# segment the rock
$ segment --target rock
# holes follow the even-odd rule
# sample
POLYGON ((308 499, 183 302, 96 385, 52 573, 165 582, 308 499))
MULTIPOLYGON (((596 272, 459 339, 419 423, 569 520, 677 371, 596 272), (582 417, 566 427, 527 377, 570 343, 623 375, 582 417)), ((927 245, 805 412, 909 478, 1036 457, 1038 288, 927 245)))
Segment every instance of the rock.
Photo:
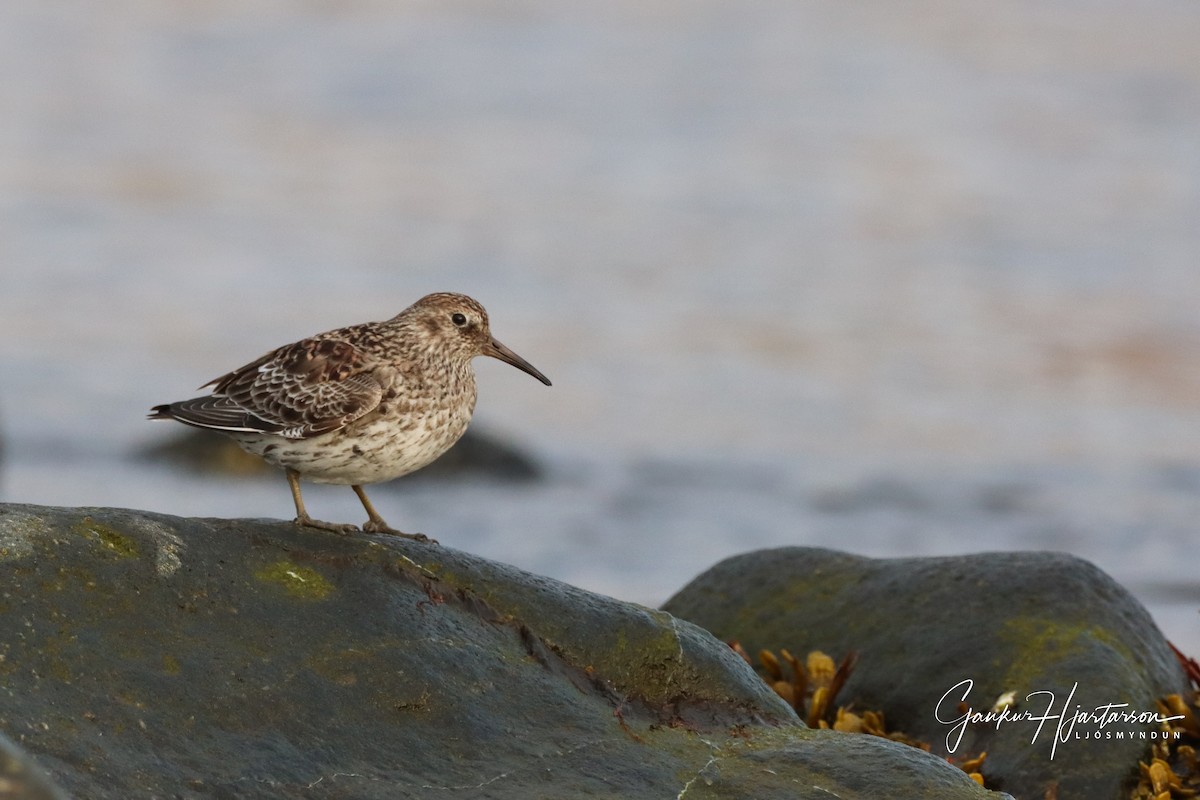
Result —
POLYGON ((1022 798, 1119 798, 1153 741, 1141 737, 1158 726, 1133 723, 1078 723, 1055 745, 1058 719, 1049 720, 1039 734, 1037 721, 1020 720, 962 725, 946 723, 961 718, 960 699, 979 712, 987 712, 1002 694, 1012 691, 1018 704, 1011 713, 1062 714, 1068 723, 1076 711, 1125 702, 1130 710, 1155 712, 1157 697, 1187 689, 1182 669, 1147 612, 1130 594, 1094 565, 1069 555, 1043 552, 999 553, 939 558, 872 559, 821 549, 795 547, 761 551, 730 558, 698 577, 665 604, 667 612, 702 626, 724 640, 738 640, 749 653, 785 648, 797 655, 819 648, 838 660, 852 649, 860 654, 857 667, 838 699, 839 704, 885 711, 889 726, 932 744, 934 754, 959 757, 988 753, 982 769, 988 785, 1022 798))
POLYGON ((700 629, 667 614, 601 596, 437 545, 363 534, 343 537, 272 521, 189 519, 133 511, 0 505, 0 729, 16 740, 69 791, 79 798, 407 798, 737 797, 806 799, 900 797, 995 798, 956 769, 920 751, 872 737, 808 730, 729 648, 700 629))
POLYGON ((0 735, 0 798, 7 800, 65 800, 66 796, 42 771, 32 764, 28 756, 5 736, 0 735))
MULTIPOLYGON (((486 432, 472 428, 444 455, 432 464, 405 478, 405 483, 425 479, 443 479, 464 475, 508 482, 521 482, 537 480, 542 476, 542 469, 534 459, 516 447, 486 432)), ((192 428, 177 429, 170 438, 141 450, 136 456, 144 460, 170 463, 196 472, 243 476, 263 475, 282 479, 280 470, 245 452, 230 438, 214 431, 192 428)))

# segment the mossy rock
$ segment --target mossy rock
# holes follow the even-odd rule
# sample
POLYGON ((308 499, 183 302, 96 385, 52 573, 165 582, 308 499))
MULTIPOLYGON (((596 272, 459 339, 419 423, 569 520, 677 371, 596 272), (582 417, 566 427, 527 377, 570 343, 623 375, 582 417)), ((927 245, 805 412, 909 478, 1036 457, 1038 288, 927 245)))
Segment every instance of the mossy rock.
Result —
POLYGON ((1092 564, 1066 554, 1039 552, 998 553, 936 558, 871 559, 828 550, 796 547, 760 551, 730 558, 698 577, 663 606, 668 613, 701 625, 725 641, 737 640, 749 652, 786 649, 795 655, 821 649, 839 660, 852 650, 858 653, 857 667, 836 702, 885 712, 889 727, 929 743, 936 754, 961 758, 987 751, 982 770, 988 785, 1020 797, 1092 800, 1127 797, 1126 786, 1153 741, 1154 724, 1079 722, 1069 729, 1050 718, 1038 732, 1038 722, 1026 719, 959 725, 963 703, 984 714, 1006 693, 1017 701, 1010 714, 1059 715, 1068 723, 1077 712, 1127 702, 1127 709, 1155 713, 1157 697, 1186 690, 1186 680, 1176 658, 1146 610, 1123 588, 1092 564))
POLYGON ((134 511, 0 505, 0 727, 68 791, 80 798, 522 798, 760 798, 764 800, 897 797, 947 800, 996 798, 940 759, 885 740, 807 729, 737 655, 705 631, 665 613, 607 598, 442 546, 376 535, 339 536, 273 521, 186 519, 134 511))

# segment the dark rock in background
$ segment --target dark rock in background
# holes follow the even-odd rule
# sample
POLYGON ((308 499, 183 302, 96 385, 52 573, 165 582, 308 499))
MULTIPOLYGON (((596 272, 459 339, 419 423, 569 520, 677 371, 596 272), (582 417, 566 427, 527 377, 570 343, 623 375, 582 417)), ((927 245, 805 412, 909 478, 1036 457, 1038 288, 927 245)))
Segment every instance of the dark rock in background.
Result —
MULTIPOLYGON (((966 703, 986 713, 1003 693, 1014 692, 1017 712, 1071 714, 1111 703, 1128 703, 1131 709, 1154 712, 1157 697, 1187 689, 1179 664, 1147 612, 1127 591, 1089 562, 1058 553, 996 553, 942 558, 872 559, 816 548, 783 548, 745 554, 723 561, 692 582, 664 605, 666 611, 707 628, 722 640, 738 640, 749 653, 785 648, 797 655, 818 648, 839 659, 852 650, 859 653, 858 665, 837 701, 863 709, 884 709, 890 727, 931 743, 935 754, 948 755, 953 728, 934 717, 942 696, 966 678, 973 681, 966 703), (1050 695, 1025 696, 1040 690, 1053 692, 1054 706, 1048 711, 1050 695)), ((988 785, 1022 798, 1042 798, 1054 786, 1057 800, 1123 798, 1123 784, 1137 773, 1138 758, 1145 758, 1151 741, 1140 738, 1107 738, 1109 733, 1155 731, 1156 725, 1113 723, 1100 730, 1096 724, 1077 724, 1051 755, 1059 720, 1049 720, 1039 735, 1034 721, 969 724, 954 753, 958 758, 988 752, 982 770, 988 785), (1098 730, 1102 738, 1076 739, 1098 730)), ((944 720, 958 719, 963 685, 942 706, 944 720)))
POLYGON ((522 798, 554 797, 827 799, 996 797, 938 758, 882 739, 805 729, 794 715, 723 642, 667 613, 617 601, 440 546, 366 534, 343 537, 276 522, 179 518, 135 511, 0 505, 0 727, 78 798, 522 798))
MULTIPOLYGON (((482 477, 490 480, 519 482, 536 480, 542 477, 542 469, 532 457, 513 445, 475 427, 469 430, 449 451, 432 464, 404 478, 406 482, 423 479, 442 479, 461 476, 482 477)), ((244 451, 229 437, 213 431, 176 426, 176 433, 162 442, 145 448, 136 455, 143 460, 171 463, 196 472, 232 475, 281 475, 281 470, 244 451)))

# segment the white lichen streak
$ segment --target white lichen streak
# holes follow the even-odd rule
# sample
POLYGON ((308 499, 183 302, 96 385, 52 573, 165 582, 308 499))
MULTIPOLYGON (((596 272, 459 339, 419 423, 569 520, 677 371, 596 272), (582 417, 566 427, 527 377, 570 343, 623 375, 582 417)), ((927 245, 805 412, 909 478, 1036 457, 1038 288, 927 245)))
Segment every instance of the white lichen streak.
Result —
POLYGON ((509 773, 505 772, 497 775, 489 779, 477 784, 445 786, 424 785, 420 788, 435 790, 448 790, 457 791, 482 789, 484 787, 509 776, 509 773))
MULTIPOLYGON (((504 772, 476 784, 456 785, 441 786, 428 784, 420 786, 421 789, 440 791, 455 791, 476 790, 508 777, 514 773, 504 772)), ((601 738, 581 742, 572 747, 557 751, 552 757, 559 758, 570 755, 580 750, 591 750, 599 746, 603 746, 612 743, 608 740, 601 738)))
POLYGON ((343 778, 355 778, 371 780, 380 780, 377 778, 355 773, 346 773, 338 772, 328 776, 322 776, 315 781, 309 784, 306 788, 311 789, 324 781, 327 777, 331 780, 335 780, 340 777, 343 778))
POLYGON ((712 752, 707 762, 699 768, 695 774, 684 785, 678 794, 676 800, 684 800, 685 796, 698 779, 702 777, 706 770, 719 760, 720 756, 720 748, 715 744, 705 739, 700 739, 711 748, 712 752))
POLYGON ((437 579, 439 576, 427 567, 418 563, 411 558, 380 542, 370 541, 369 546, 385 550, 389 556, 393 556, 406 563, 415 569, 427 579, 437 579))
POLYGON ((670 625, 678 646, 677 656, 681 667, 685 660, 683 640, 683 635, 679 625, 679 619, 664 611, 653 609, 645 609, 657 624, 661 625, 665 623, 670 625))
POLYGON ((397 553, 400 559, 406 562, 416 569, 428 579, 437 579, 439 576, 428 568, 416 562, 412 559, 405 555, 397 553))
MULTIPOLYGON (((448 786, 423 785, 418 788, 432 790, 448 790, 459 791, 480 789, 506 777, 510 773, 502 773, 476 784, 448 786)), ((327 776, 322 776, 315 781, 307 785, 306 789, 312 789, 326 780, 335 781, 340 778, 344 779, 349 778, 370 781, 377 781, 384 780, 384 778, 356 773, 337 772, 327 776)))
POLYGON ((672 615, 670 618, 670 623, 678 644, 678 655, 681 665, 685 658, 682 638, 682 634, 678 626, 678 619, 672 615))
POLYGON ((149 536, 154 542, 156 547, 155 558, 156 573, 161 577, 171 577, 181 566, 181 552, 185 550, 186 546, 182 538, 167 526, 152 520, 134 516, 131 520, 131 525, 149 536))
MULTIPOLYGON (((433 790, 448 790, 459 791, 480 789, 506 777, 510 773, 502 773, 476 784, 448 786, 423 785, 419 788, 433 790)), ((334 781, 340 778, 351 778, 370 781, 379 781, 384 779, 380 777, 353 773, 338 772, 327 776, 322 776, 315 781, 307 785, 306 789, 312 789, 327 779, 334 781)))
POLYGON ((14 511, 11 515, 14 520, 6 523, 4 530, 0 531, 0 561, 14 560, 24 558, 34 554, 34 538, 46 527, 46 523, 39 517, 14 511))

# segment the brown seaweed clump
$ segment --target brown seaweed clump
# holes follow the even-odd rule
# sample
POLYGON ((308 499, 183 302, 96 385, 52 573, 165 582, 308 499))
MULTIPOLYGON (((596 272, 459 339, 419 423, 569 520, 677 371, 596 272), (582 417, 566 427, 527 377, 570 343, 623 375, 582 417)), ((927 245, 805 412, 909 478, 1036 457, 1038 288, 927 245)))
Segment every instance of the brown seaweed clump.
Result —
MULTIPOLYGON (((888 730, 884 713, 879 710, 856 710, 851 706, 836 705, 836 698, 851 674, 857 661, 857 652, 851 651, 837 665, 829 655, 817 650, 808 653, 803 663, 786 649, 781 649, 778 655, 765 649, 759 652, 757 670, 764 679, 796 712, 809 727, 878 736, 930 752, 930 745, 898 731, 888 730)), ((986 785, 980 771, 987 752, 959 761, 948 759, 981 785, 986 785)), ((737 641, 730 646, 753 667, 755 663, 737 641)))
POLYGON ((1149 763, 1139 762, 1139 781, 1130 795, 1132 800, 1173 800, 1200 796, 1200 764, 1196 750, 1200 745, 1200 664, 1193 658, 1187 657, 1171 644, 1190 681, 1190 691, 1185 694, 1171 694, 1157 701, 1160 716, 1178 718, 1162 724, 1163 732, 1178 733, 1178 739, 1173 735, 1155 743, 1151 750, 1149 763))

